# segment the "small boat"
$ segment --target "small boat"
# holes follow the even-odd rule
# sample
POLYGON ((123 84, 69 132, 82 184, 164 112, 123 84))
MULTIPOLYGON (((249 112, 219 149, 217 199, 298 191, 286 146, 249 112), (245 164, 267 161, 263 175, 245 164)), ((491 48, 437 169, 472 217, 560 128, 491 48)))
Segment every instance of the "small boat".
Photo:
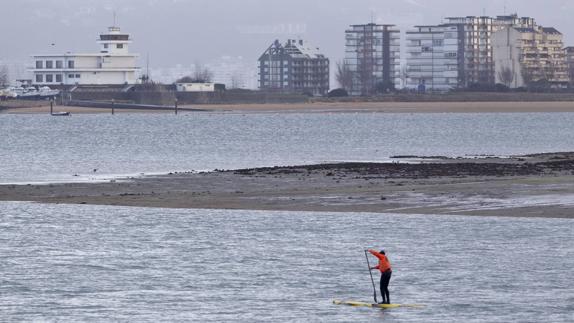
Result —
POLYGON ((71 113, 69 112, 55 112, 50 114, 53 116, 71 116, 71 113))
POLYGON ((52 99, 56 97, 60 94, 60 90, 53 90, 45 86, 38 89, 34 87, 29 87, 25 88, 21 87, 17 88, 13 88, 12 90, 19 99, 34 100, 43 100, 52 99))

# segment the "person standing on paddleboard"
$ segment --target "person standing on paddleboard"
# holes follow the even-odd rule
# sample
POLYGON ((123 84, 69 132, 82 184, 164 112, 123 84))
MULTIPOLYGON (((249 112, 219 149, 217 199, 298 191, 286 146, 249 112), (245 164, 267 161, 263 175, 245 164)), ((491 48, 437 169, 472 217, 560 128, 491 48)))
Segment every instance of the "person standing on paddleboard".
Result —
POLYGON ((392 270, 390 262, 386 256, 384 249, 379 252, 372 249, 367 250, 373 255, 379 259, 379 264, 376 266, 370 268, 370 270, 377 269, 381 272, 380 289, 383 300, 382 304, 390 304, 390 295, 388 287, 392 274, 392 270))

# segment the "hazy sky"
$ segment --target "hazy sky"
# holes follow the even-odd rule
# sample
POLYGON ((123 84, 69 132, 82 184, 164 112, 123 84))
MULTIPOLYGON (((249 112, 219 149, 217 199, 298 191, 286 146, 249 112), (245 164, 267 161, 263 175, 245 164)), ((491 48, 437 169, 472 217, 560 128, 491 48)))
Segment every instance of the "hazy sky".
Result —
POLYGON ((117 23, 124 31, 132 33, 134 43, 131 50, 144 56, 149 52, 152 67, 167 67, 179 64, 188 65, 198 61, 205 62, 222 55, 243 56, 247 61, 255 60, 273 40, 299 37, 309 40, 334 61, 341 59, 344 51, 344 30, 350 24, 368 23, 373 19, 379 23, 398 24, 403 31, 416 24, 438 24, 445 16, 490 15, 500 15, 506 13, 516 12, 521 16, 532 16, 542 25, 555 27, 565 34, 565 45, 574 45, 574 0, 568 0, 394 0, 0 0, 2 40, 0 47, 0 60, 27 60, 31 54, 40 54, 50 50, 50 44, 55 43, 59 52, 73 51, 88 52, 98 50, 95 41, 98 34, 113 23, 113 11, 117 11, 117 23))

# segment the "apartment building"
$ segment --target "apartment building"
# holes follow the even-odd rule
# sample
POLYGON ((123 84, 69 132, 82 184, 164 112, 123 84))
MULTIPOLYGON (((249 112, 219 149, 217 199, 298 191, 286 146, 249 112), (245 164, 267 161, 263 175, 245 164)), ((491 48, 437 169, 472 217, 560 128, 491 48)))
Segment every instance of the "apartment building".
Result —
POLYGON ((446 91, 463 86, 462 71, 463 70, 461 58, 459 54, 462 40, 458 25, 440 25, 438 26, 418 26, 406 32, 407 50, 406 88, 415 89, 419 91, 446 91))
POLYGON ((119 27, 110 27, 106 33, 102 33, 97 41, 100 47, 100 53, 77 53, 33 55, 34 67, 30 69, 33 75, 32 82, 36 85, 108 85, 135 84, 137 80, 137 73, 139 69, 136 64, 138 55, 129 53, 129 46, 132 42, 129 34, 121 32, 119 27))
POLYGON ((494 60, 493 35, 496 31, 510 27, 521 28, 533 28, 536 24, 534 19, 529 17, 520 17, 516 14, 493 17, 483 16, 449 17, 445 19, 443 24, 435 27, 438 31, 445 26, 451 26, 457 28, 459 46, 457 57, 459 62, 458 69, 458 87, 468 87, 476 84, 485 85, 494 85, 496 80, 496 70, 494 60))
POLYGON ((400 31, 393 25, 384 25, 371 23, 360 25, 351 25, 349 29, 345 31, 346 41, 346 48, 344 64, 346 70, 350 75, 351 80, 347 90, 351 96, 369 96, 385 90, 392 89, 400 83, 400 31))
POLYGON ((273 90, 300 93, 309 93, 316 96, 322 96, 327 94, 329 89, 329 59, 320 52, 318 48, 312 47, 302 40, 294 40, 290 39, 283 45, 277 40, 259 57, 259 88, 263 90, 273 90))
POLYGON ((516 13, 511 15, 497 16, 494 21, 495 31, 496 31, 505 27, 528 28, 532 28, 536 26, 536 22, 534 18, 528 17, 519 17, 516 13))
POLYGON ((523 87, 538 81, 548 81, 553 88, 563 88, 568 86, 570 79, 566 55, 563 45, 563 36, 558 30, 535 25, 529 28, 507 26, 495 32, 493 36, 496 82, 505 84, 512 88, 523 87))
POLYGON ((566 47, 564 50, 567 67, 570 80, 570 86, 571 88, 574 84, 574 47, 566 47))
POLYGON ((459 38, 461 41, 461 48, 459 52, 459 57, 463 63, 460 70, 461 76, 461 82, 464 87, 468 87, 474 84, 494 84, 494 67, 491 37, 496 27, 495 18, 484 16, 479 17, 475 16, 469 16, 467 17, 450 17, 445 19, 445 24, 458 27, 459 31, 459 38))

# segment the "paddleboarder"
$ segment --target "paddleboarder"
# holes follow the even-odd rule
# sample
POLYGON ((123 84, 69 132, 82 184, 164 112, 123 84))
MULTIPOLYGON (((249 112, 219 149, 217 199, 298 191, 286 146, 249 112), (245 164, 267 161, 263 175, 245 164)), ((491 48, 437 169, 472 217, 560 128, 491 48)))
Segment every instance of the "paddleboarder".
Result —
POLYGON ((372 249, 367 250, 373 255, 379 259, 379 264, 376 266, 368 268, 371 270, 378 269, 381 273, 380 285, 380 289, 383 300, 382 304, 390 304, 390 295, 388 287, 391 278, 392 272, 391 264, 386 255, 384 249, 379 252, 372 249))

